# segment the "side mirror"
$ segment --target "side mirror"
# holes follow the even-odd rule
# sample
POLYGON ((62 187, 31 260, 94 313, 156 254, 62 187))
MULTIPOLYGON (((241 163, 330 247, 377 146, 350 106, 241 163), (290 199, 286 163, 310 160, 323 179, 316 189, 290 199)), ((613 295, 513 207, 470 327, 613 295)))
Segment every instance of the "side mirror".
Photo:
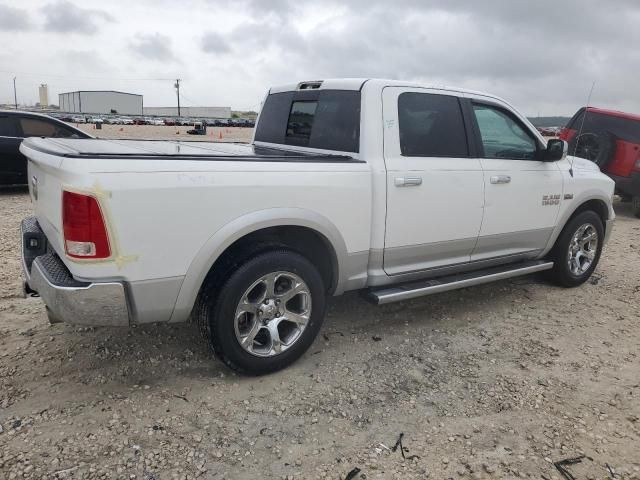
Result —
POLYGON ((550 139, 547 143, 547 147, 543 154, 543 161, 549 162, 553 162, 564 159, 568 153, 568 144, 566 141, 558 139, 550 139))

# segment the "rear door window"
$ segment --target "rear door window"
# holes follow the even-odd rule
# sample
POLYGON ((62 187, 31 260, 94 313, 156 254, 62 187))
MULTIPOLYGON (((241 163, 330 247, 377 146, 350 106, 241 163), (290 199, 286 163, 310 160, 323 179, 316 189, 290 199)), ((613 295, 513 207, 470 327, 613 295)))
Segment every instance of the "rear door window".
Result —
POLYGON ((56 130, 56 126, 53 122, 49 122, 45 120, 34 118, 23 117, 19 119, 20 124, 22 131, 24 137, 34 137, 32 136, 50 137, 55 136, 56 130))
POLYGON ((14 118, 11 116, 0 116, 0 136, 5 137, 18 137, 19 135, 16 126, 14 118))
POLYGON ((462 113, 458 98, 453 96, 412 92, 404 92, 398 98, 398 109, 400 144, 402 156, 421 157, 469 157, 469 151, 462 113))
POLYGON ((61 125, 56 125, 56 131, 54 135, 54 137, 59 138, 83 138, 82 136, 75 131, 65 127, 61 125))
POLYGON ((357 153, 359 149, 360 109, 360 91, 324 90, 305 90, 272 94, 268 96, 262 109, 255 136, 256 141, 290 145, 336 151, 357 153))
POLYGON ((42 137, 65 138, 80 138, 80 136, 74 131, 61 124, 43 119, 24 117, 19 119, 20 126, 24 137, 32 137, 37 136, 42 137))

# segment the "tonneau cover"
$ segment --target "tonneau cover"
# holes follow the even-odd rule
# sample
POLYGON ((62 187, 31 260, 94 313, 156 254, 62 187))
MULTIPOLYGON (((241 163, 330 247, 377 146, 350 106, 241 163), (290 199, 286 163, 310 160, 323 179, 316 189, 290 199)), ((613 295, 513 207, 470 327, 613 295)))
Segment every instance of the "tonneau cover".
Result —
POLYGON ((56 156, 70 158, 159 159, 220 160, 268 161, 356 161, 351 157, 340 155, 312 153, 257 146, 252 144, 190 141, 103 139, 67 139, 30 137, 23 142, 24 147, 56 156))

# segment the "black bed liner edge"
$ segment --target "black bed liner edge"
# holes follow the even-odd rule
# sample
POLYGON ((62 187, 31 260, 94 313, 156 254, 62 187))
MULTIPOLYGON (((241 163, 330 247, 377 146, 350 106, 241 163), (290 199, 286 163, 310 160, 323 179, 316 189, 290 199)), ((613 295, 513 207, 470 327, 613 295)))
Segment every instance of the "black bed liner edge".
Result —
POLYGON ((179 160, 202 161, 229 161, 252 162, 272 162, 335 163, 367 163, 362 160, 357 159, 350 156, 342 155, 302 153, 293 156, 290 151, 285 155, 186 155, 174 153, 168 154, 148 153, 123 153, 119 154, 97 153, 64 153, 46 148, 40 145, 29 144, 29 148, 39 152, 65 158, 123 159, 132 160, 179 160))

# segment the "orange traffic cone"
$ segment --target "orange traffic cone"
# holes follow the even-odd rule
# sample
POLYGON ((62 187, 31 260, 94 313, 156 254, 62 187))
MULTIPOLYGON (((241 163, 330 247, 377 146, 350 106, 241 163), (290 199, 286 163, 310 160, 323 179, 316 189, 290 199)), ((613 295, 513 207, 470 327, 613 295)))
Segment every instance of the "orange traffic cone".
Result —
POLYGON ((222 134, 222 130, 221 132, 220 130, 218 138, 219 139, 221 140, 223 138, 222 134))

